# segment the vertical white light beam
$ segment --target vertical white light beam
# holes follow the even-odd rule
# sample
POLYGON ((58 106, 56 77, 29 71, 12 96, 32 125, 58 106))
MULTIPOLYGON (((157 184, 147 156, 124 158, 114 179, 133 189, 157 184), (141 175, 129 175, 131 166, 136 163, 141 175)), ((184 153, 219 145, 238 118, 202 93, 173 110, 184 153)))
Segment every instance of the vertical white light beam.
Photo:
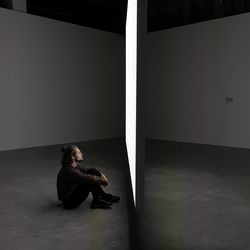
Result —
POLYGON ((127 10, 126 31, 126 144, 129 163, 130 173, 132 185, 134 201, 136 205, 136 125, 137 127, 136 120, 137 116, 136 112, 137 92, 137 0, 128 0, 127 10))

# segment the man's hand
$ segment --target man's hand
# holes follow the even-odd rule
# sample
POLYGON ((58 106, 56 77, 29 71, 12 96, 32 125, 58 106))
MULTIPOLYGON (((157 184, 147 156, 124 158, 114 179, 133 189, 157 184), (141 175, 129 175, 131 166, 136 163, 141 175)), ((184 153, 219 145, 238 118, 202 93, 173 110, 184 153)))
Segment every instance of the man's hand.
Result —
POLYGON ((107 186, 108 183, 107 180, 106 176, 102 174, 101 176, 97 176, 91 175, 90 176, 101 185, 103 186, 107 186))
POLYGON ((102 178, 104 182, 104 186, 107 186, 108 184, 108 180, 106 176, 102 173, 101 174, 101 178, 102 178))

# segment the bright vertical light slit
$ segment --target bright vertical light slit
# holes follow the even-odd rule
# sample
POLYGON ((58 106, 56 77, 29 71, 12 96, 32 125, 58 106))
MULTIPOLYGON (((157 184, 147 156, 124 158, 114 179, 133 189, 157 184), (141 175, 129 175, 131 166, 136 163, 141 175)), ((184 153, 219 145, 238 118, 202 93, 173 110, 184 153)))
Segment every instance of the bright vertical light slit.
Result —
POLYGON ((133 194, 135 204, 136 202, 136 141, 136 111, 137 89, 137 0, 128 0, 127 14, 126 29, 126 143, 129 163, 131 180, 132 184, 133 194))

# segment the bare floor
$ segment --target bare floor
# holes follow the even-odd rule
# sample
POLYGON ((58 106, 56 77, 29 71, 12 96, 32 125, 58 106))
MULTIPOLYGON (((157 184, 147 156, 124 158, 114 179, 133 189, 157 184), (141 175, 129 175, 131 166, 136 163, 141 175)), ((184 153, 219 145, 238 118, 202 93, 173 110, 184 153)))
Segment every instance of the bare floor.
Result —
POLYGON ((127 182, 127 174, 128 168, 125 147, 123 141, 119 139, 113 139, 84 143, 76 143, 85 154, 86 158, 85 162, 87 167, 93 167, 101 169, 105 173, 109 180, 109 184, 105 189, 105 191, 119 195, 121 199, 119 203, 113 204, 113 208, 109 210, 95 209, 90 209, 90 205, 92 198, 90 194, 86 201, 78 208, 74 210, 63 210, 61 203, 57 200, 56 185, 56 177, 60 168, 61 152, 61 145, 18 150, 0 152, 0 248, 2 250, 42 250, 46 249, 57 250, 97 250, 116 249, 125 250, 130 249, 129 228, 129 222, 127 182))
POLYGON ((121 201, 110 210, 90 210, 91 196, 78 208, 74 210, 64 210, 57 199, 56 186, 56 177, 60 168, 61 150, 61 145, 0 152, 0 250, 38 250, 42 249, 59 250, 100 250, 112 249, 127 250, 131 249, 130 237, 131 232, 139 232, 133 236, 135 249, 151 250, 248 250, 250 245, 250 150, 183 143, 179 143, 150 140, 146 142, 145 208, 137 214, 135 224, 140 226, 135 230, 131 230, 129 197, 128 166, 124 142, 119 139, 114 139, 76 144, 85 152, 86 157, 85 161, 87 167, 99 168, 108 176, 109 184, 105 191, 121 195, 121 201))
POLYGON ((167 250, 249 250, 250 248, 250 150, 183 143, 168 142, 153 140, 148 140, 146 146, 147 164, 145 180, 145 209, 140 215, 140 229, 142 249, 167 250))

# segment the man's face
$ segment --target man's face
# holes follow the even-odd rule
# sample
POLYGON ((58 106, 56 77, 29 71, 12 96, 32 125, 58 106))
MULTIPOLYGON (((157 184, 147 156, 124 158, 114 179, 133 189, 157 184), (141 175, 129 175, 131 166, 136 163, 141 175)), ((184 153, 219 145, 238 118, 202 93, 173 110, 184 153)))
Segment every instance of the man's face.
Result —
POLYGON ((75 154, 75 161, 79 162, 83 160, 83 154, 80 150, 80 149, 77 148, 75 154))

